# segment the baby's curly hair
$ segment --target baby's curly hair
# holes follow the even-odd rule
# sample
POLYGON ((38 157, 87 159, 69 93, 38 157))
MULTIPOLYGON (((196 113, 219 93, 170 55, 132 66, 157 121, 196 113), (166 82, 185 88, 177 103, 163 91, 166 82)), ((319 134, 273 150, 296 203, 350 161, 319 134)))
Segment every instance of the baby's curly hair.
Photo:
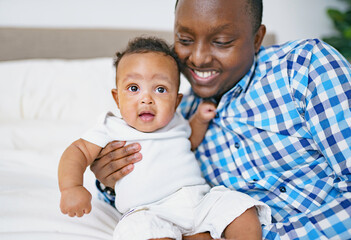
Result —
POLYGON ((137 37, 129 41, 129 42, 125 50, 121 52, 117 52, 115 56, 114 62, 114 66, 115 66, 117 71, 117 69, 118 65, 124 55, 128 54, 137 53, 141 53, 158 52, 162 53, 166 56, 168 56, 172 57, 175 61, 177 65, 179 73, 181 70, 181 64, 179 59, 177 55, 174 50, 173 46, 171 46, 164 40, 160 38, 148 36, 149 37, 137 37))

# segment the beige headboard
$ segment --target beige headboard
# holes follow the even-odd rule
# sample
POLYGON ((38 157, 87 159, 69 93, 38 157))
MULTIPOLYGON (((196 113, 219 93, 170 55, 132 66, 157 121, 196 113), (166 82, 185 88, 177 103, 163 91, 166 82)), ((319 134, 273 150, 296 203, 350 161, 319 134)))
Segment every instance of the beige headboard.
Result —
POLYGON ((130 38, 143 35, 156 35, 165 39, 170 42, 173 39, 172 32, 162 32, 138 30, 110 29, 54 29, 32 28, 0 28, 0 61, 35 58, 54 58, 75 59, 101 57, 112 57, 117 50, 122 50, 126 45, 130 38))
MULTIPOLYGON (((25 59, 40 58, 84 59, 84 58, 107 57, 113 57, 116 51, 122 50, 130 39, 136 36, 147 35, 155 35, 166 39, 169 43, 173 43, 173 36, 172 32, 143 30, 117 29, 57 29, 35 28, 6 28, 2 27, 0 30, 0 61, 25 59)), ((270 45, 275 43, 275 37, 271 34, 267 34, 262 45, 270 45)))

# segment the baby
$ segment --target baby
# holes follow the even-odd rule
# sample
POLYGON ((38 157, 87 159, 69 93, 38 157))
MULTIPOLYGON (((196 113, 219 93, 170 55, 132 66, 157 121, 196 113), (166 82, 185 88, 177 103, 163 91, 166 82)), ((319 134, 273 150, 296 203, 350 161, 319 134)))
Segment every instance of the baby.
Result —
POLYGON ((222 238, 261 239, 261 224, 270 224, 270 210, 268 206, 242 193, 230 190, 222 186, 211 188, 202 177, 199 166, 191 149, 195 149, 201 142, 207 129, 208 124, 215 115, 215 107, 212 103, 204 102, 199 105, 196 113, 188 123, 176 110, 183 96, 178 93, 180 82, 180 65, 177 57, 173 51, 163 40, 151 37, 145 38, 141 37, 131 41, 124 52, 116 54, 116 88, 111 91, 119 110, 118 114, 107 113, 95 128, 90 130, 80 139, 72 143, 64 152, 60 161, 58 173, 61 196, 60 211, 72 217, 87 214, 91 211, 91 195, 83 185, 83 175, 86 169, 96 158, 103 147, 114 139, 140 143, 142 147, 141 153, 144 158, 136 164, 133 171, 115 184, 116 207, 123 215, 114 232, 114 239, 181 239, 207 232, 214 238, 222 238), (240 231, 236 229, 246 229, 251 226, 252 231, 240 231))

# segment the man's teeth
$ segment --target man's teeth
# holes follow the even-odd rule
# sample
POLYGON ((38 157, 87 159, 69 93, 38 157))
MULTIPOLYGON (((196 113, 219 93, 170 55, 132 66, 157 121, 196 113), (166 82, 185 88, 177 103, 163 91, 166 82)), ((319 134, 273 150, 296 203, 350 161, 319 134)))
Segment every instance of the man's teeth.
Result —
POLYGON ((210 71, 202 72, 195 70, 194 69, 194 73, 198 76, 202 78, 206 78, 210 76, 215 74, 217 72, 215 71, 210 71))

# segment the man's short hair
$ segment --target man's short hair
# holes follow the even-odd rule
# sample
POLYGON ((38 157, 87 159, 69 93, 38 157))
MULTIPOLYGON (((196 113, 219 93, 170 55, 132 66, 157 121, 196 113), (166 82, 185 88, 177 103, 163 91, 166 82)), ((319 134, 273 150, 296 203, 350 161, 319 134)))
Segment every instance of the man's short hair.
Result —
MULTIPOLYGON (((255 32, 258 30, 262 23, 262 21, 263 5, 262 0, 246 0, 247 2, 247 9, 246 9, 252 20, 254 33, 255 32)), ((179 0, 176 0, 175 9, 176 9, 179 0)))

